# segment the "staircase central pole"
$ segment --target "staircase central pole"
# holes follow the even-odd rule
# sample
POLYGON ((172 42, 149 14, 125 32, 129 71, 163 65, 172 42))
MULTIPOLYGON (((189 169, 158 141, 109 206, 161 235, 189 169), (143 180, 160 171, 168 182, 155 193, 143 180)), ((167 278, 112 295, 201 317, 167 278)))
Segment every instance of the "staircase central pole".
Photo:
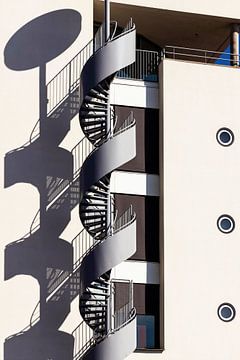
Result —
POLYGON ((105 41, 106 43, 109 39, 110 35, 110 0, 105 0, 105 41))
MULTIPOLYGON (((110 0, 105 0, 105 43, 109 42, 110 36, 110 17, 111 19, 110 12, 110 0)), ((108 234, 112 233, 111 232, 112 220, 111 198, 110 185, 109 187, 108 193, 107 210, 107 222, 108 234)), ((110 95, 108 99, 108 100, 106 128, 107 132, 107 137, 110 138, 111 136, 111 116, 110 99, 110 95)), ((111 309, 110 297, 109 299, 108 297, 107 302, 106 323, 106 333, 108 333, 110 329, 110 321, 111 317, 110 313, 111 309)), ((111 59, 108 60, 111 61, 111 59)))

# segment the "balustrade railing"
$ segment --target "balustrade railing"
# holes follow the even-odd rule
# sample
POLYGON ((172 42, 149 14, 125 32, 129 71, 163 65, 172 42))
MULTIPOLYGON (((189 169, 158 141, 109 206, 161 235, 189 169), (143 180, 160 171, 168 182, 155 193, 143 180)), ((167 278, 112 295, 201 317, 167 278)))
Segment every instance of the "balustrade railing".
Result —
POLYGON ((215 64, 231 66, 239 66, 240 62, 240 56, 232 53, 215 51, 203 49, 190 48, 174 46, 166 46, 163 51, 163 57, 168 58, 179 60, 191 61, 203 63, 208 64, 215 64))
POLYGON ((115 233, 119 231, 123 228, 127 226, 130 222, 134 220, 136 216, 134 212, 133 213, 133 208, 131 204, 130 206, 115 222, 113 226, 113 232, 115 233))
POLYGON ((47 84, 47 93, 48 105, 47 109, 49 115, 58 106, 71 95, 74 91, 78 89, 80 81, 80 75, 83 67, 86 62, 93 53, 93 42, 92 39, 63 69, 47 84))
POLYGON ((132 64, 124 68, 117 73, 117 77, 120 78, 136 80, 140 80, 152 82, 158 82, 158 66, 161 58, 159 52, 155 51, 144 50, 136 49, 136 61, 132 64))
POLYGON ((73 160, 73 175, 75 179, 79 174, 79 173, 84 161, 85 161, 87 156, 91 153, 94 147, 93 146, 87 139, 85 136, 72 150, 73 160))
POLYGON ((95 342, 93 334, 93 330, 83 321, 82 323, 73 330, 72 334, 74 337, 74 345, 73 360, 77 360, 81 358, 81 357, 94 343, 95 342))
POLYGON ((89 250, 94 244, 94 238, 90 236, 90 234, 84 229, 72 240, 73 252, 74 256, 73 261, 73 271, 79 267, 83 258, 89 250))
POLYGON ((111 313, 112 311, 111 317, 110 332, 115 332, 131 320, 132 316, 134 316, 135 312, 135 310, 133 302, 133 281, 131 280, 119 279, 111 279, 110 288, 110 301, 111 313), (116 286, 120 284, 126 286, 127 286, 127 293, 125 301, 127 301, 121 307, 115 310, 115 306, 116 286))

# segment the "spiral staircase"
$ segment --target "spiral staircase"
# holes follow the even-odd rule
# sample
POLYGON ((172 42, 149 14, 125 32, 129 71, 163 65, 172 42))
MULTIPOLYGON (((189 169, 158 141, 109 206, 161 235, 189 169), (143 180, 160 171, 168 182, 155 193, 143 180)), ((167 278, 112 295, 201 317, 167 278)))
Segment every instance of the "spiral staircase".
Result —
POLYGON ((136 250, 136 219, 130 208, 118 221, 114 222, 114 206, 110 191, 110 182, 111 172, 134 158, 136 154, 135 133, 135 122, 132 112, 116 132, 115 129, 116 117, 110 107, 109 96, 110 86, 117 72, 135 61, 135 27, 131 21, 119 36, 112 34, 106 43, 101 44, 84 66, 81 76, 81 94, 82 98, 79 114, 81 127, 86 137, 95 148, 86 159, 82 166, 80 174, 80 218, 85 229, 94 239, 93 245, 87 250, 80 267, 80 312, 85 322, 92 331, 92 335, 88 340, 88 345, 82 344, 84 351, 80 348, 76 359, 96 359, 100 360, 123 359, 131 353, 136 348, 136 315, 131 296, 124 312, 120 322, 116 322, 117 314, 114 308, 114 301, 112 289, 111 269, 134 254, 136 250))

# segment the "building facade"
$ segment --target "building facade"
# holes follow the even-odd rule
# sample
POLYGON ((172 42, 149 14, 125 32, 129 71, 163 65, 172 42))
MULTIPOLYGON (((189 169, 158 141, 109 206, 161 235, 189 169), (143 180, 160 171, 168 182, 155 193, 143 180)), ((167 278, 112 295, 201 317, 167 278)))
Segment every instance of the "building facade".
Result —
POLYGON ((112 0, 67 1, 33 3, 29 0, 18 1, 1 5, 3 29, 1 38, 2 120, 1 142, 2 172, 1 202, 3 218, 1 304, 1 327, 2 359, 9 360, 136 359, 191 360, 236 360, 239 356, 238 346, 240 297, 239 232, 238 166, 239 140, 238 110, 240 5, 233 0, 229 3, 164 0, 112 0), (229 53, 223 51, 229 46, 229 53))

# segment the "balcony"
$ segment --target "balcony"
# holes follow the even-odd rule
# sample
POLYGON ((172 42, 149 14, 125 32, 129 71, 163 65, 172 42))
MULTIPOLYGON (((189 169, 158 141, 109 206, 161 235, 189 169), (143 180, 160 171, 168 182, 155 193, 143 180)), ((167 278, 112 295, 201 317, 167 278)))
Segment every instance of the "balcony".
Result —
POLYGON ((201 63, 206 64, 210 64, 230 66, 239 67, 240 61, 240 56, 226 51, 222 52, 209 50, 192 48, 173 46, 166 46, 163 50, 163 58, 168 58, 176 60, 189 61, 201 63))
POLYGON ((132 80, 139 80, 151 82, 158 82, 158 67, 160 60, 160 53, 156 51, 144 50, 136 49, 136 61, 131 65, 121 70, 117 73, 117 77, 120 78, 132 80))

